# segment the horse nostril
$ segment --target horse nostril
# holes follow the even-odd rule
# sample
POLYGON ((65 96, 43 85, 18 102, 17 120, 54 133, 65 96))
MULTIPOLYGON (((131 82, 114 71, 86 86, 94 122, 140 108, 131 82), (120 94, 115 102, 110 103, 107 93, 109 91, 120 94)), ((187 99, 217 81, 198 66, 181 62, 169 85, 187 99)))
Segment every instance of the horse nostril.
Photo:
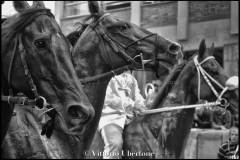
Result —
POLYGON ((68 113, 72 118, 77 119, 81 119, 82 124, 83 123, 87 121, 89 117, 88 115, 89 114, 83 111, 83 107, 80 105, 72 105, 68 107, 68 113))
POLYGON ((180 52, 180 46, 176 44, 173 43, 169 45, 168 50, 171 54, 176 54, 174 55, 178 54, 179 50, 180 52))

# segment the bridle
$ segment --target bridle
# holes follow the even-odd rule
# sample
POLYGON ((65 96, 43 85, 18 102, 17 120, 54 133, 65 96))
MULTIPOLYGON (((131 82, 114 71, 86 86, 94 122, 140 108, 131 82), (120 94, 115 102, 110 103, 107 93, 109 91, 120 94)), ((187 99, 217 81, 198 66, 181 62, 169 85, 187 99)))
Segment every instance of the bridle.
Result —
POLYGON ((209 56, 199 63, 198 60, 198 55, 196 55, 193 59, 197 70, 198 76, 198 101, 202 101, 201 96, 200 98, 201 86, 201 75, 202 75, 205 81, 212 91, 216 97, 217 99, 217 101, 221 102, 221 105, 225 107, 225 110, 229 105, 228 101, 224 98, 221 97, 225 94, 224 93, 228 90, 228 88, 223 86, 209 74, 208 74, 206 70, 205 71, 201 65, 205 63, 206 62, 211 59, 216 59, 212 56, 209 56), (214 87, 212 83, 214 83, 222 90, 219 94, 217 91, 214 87))
MULTIPOLYGON (((11 107, 13 109, 14 104, 25 105, 33 105, 38 110, 44 110, 45 113, 50 111, 55 112, 56 112, 52 105, 48 104, 45 98, 39 95, 37 88, 34 82, 28 67, 26 59, 26 54, 27 54, 22 42, 22 34, 20 33, 16 33, 15 37, 17 38, 17 42, 15 44, 14 50, 11 57, 10 62, 8 73, 7 81, 8 85, 9 95, 7 96, 2 95, 1 98, 2 101, 8 102, 8 103, 11 107), (13 90, 11 84, 11 79, 13 63, 17 50, 17 44, 18 46, 18 50, 23 67, 24 71, 24 74, 27 80, 28 85, 29 85, 35 99, 31 99, 27 97, 19 96, 14 96, 13 94, 13 90)), ((22 24, 19 26, 21 30, 31 23, 35 18, 41 15, 45 15, 49 16, 54 17, 50 11, 49 9, 38 9, 22 24)))
POLYGON ((101 49, 105 52, 100 52, 103 59, 106 64, 111 67, 112 70, 109 72, 88 78, 86 78, 79 81, 84 84, 90 82, 95 81, 101 78, 108 76, 116 75, 122 72, 123 71, 128 70, 132 68, 136 69, 137 68, 143 68, 144 70, 144 62, 151 61, 149 60, 144 60, 142 55, 141 54, 137 55, 134 57, 129 56, 127 52, 128 48, 133 45, 143 40, 152 36, 156 36, 155 40, 157 45, 158 37, 159 36, 155 33, 147 35, 146 36, 135 41, 126 46, 109 35, 107 33, 104 29, 104 28, 100 23, 105 17, 111 15, 109 14, 103 14, 98 20, 94 22, 89 24, 88 27, 90 27, 96 32, 98 36, 101 40, 102 45, 100 45, 101 49), (126 66, 115 69, 114 64, 111 59, 111 56, 114 56, 109 52, 107 52, 105 45, 106 41, 108 43, 115 53, 116 53, 122 58, 123 58, 127 65, 126 66), (135 60, 138 57, 142 58, 141 59, 141 63, 140 63, 135 60))
MULTIPOLYGON (((100 17, 97 21, 89 25, 97 34, 102 40, 103 46, 105 47, 104 42, 105 40, 110 45, 114 52, 120 55, 125 61, 128 65, 130 61, 130 63, 137 68, 138 67, 142 67, 142 64, 137 62, 136 62, 135 58, 136 58, 141 55, 140 54, 134 57, 129 56, 129 55, 127 52, 128 48, 133 45, 143 40, 152 36, 156 36, 155 42, 156 40, 156 43, 158 39, 157 39, 158 37, 156 33, 149 34, 144 37, 137 40, 133 42, 126 46, 126 45, 118 41, 112 37, 105 31, 103 26, 101 25, 100 21, 104 19, 106 17, 111 15, 109 14, 104 14, 104 15, 100 17)), ((102 55, 106 61, 108 56, 108 59, 112 56, 111 53, 107 52, 105 52, 106 54, 107 55, 102 55)), ((104 50, 107 51, 106 49, 104 50)), ((112 65, 114 64, 109 64, 112 65)))

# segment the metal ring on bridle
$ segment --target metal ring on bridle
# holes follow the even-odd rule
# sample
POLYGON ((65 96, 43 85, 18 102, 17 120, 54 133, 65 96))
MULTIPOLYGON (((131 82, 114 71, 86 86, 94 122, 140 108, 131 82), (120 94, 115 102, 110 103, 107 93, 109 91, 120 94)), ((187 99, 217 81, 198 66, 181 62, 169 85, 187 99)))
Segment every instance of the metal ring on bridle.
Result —
POLYGON ((40 96, 39 97, 35 99, 35 104, 36 102, 35 107, 38 111, 39 110, 43 110, 47 105, 46 99, 44 97, 40 96))
POLYGON ((225 107, 225 109, 229 106, 229 102, 226 100, 228 99, 222 98, 218 101, 220 102, 220 106, 225 107))

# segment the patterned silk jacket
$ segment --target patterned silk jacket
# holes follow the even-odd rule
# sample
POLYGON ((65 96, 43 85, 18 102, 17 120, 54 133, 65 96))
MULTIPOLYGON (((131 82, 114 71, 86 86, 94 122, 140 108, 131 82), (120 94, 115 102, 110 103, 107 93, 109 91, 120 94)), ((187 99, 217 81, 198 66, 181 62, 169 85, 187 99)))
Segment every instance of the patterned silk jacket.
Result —
POLYGON ((133 77, 129 71, 125 72, 120 75, 113 77, 110 81, 107 88, 106 93, 102 114, 99 124, 99 130, 108 124, 115 124, 123 128, 125 124, 128 124, 131 120, 133 116, 133 107, 144 107, 145 109, 145 100, 140 93, 138 86, 137 80, 133 77))

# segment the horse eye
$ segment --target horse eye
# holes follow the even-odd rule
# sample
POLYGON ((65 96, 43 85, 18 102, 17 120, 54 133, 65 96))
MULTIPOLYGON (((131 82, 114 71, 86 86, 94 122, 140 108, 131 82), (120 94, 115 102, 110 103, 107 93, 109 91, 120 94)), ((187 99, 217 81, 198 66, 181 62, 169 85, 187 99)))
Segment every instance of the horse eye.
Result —
POLYGON ((128 29, 127 25, 123 25, 123 27, 122 25, 120 29, 122 29, 120 30, 124 32, 125 31, 128 29))
POLYGON ((46 47, 46 42, 42 39, 38 40, 37 39, 34 43, 34 44, 37 48, 41 49, 46 47))

